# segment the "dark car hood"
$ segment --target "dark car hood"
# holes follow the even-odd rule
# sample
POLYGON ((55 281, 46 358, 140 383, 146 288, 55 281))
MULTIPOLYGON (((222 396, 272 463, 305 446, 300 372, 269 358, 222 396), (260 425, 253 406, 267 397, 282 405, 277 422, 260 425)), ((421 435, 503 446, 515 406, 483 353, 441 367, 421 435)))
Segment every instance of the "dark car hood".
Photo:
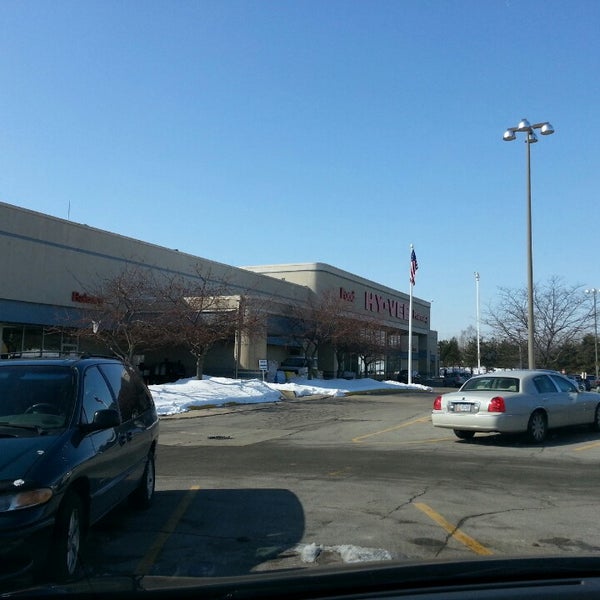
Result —
POLYGON ((56 436, 34 436, 32 437, 10 438, 4 438, 0 439, 0 480, 12 480, 20 478, 25 478, 35 464, 42 459, 49 450, 60 441, 56 436))
POLYGON ((283 571, 256 573, 243 576, 212 578, 198 578, 158 576, 107 576, 81 580, 76 582, 43 586, 4 593, 3 598, 65 597, 87 599, 91 597, 109 600, 119 597, 184 598, 212 600, 278 600, 283 597, 317 600, 391 598, 402 596, 435 598, 462 597, 479 597, 482 593, 501 590, 504 594, 484 595, 488 598, 579 598, 578 591, 590 590, 587 596, 596 598, 600 583, 600 559, 596 556, 578 556, 488 557, 459 560, 411 561, 398 561, 283 571))

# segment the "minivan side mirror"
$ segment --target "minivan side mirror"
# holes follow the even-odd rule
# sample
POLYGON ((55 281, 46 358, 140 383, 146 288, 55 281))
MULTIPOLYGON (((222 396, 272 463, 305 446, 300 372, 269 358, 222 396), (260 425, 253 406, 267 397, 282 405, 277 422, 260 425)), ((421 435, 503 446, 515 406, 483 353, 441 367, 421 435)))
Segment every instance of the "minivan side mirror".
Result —
POLYGON ((95 412, 92 423, 81 425, 81 429, 86 433, 103 430, 119 426, 121 424, 119 412, 113 409, 103 409, 95 412))

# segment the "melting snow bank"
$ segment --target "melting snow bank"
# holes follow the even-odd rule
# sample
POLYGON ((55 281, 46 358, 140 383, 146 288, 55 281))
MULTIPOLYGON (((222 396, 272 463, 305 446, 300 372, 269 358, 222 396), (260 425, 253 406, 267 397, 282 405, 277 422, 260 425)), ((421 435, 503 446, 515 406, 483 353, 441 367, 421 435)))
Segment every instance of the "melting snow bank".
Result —
POLYGON ((365 548, 349 545, 324 546, 314 543, 297 545, 294 550, 299 553, 303 562, 308 563, 315 563, 322 552, 332 552, 338 554, 344 563, 353 563, 392 560, 392 556, 387 550, 374 548, 365 548))
POLYGON ((282 391, 292 392, 296 397, 316 395, 343 396, 347 394, 383 390, 411 389, 425 391, 431 391, 430 387, 418 384, 405 384, 393 381, 378 381, 370 378, 350 380, 339 379, 321 380, 298 378, 283 384, 267 383, 258 379, 242 380, 207 376, 200 380, 193 378, 180 380, 176 382, 149 386, 156 405, 158 414, 164 416, 176 414, 188 411, 193 407, 221 406, 228 404, 243 404, 276 402, 282 399, 282 391))

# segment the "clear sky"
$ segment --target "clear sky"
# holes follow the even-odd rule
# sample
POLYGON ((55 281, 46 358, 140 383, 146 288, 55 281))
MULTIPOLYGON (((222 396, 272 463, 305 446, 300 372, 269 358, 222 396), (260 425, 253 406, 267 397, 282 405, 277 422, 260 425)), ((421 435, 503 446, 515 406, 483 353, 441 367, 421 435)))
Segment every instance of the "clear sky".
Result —
POLYGON ((414 244, 419 263, 414 295, 432 302, 432 326, 444 340, 477 323, 475 271, 480 273, 480 304, 482 315, 500 287, 526 288, 526 146, 522 136, 510 144, 502 140, 503 131, 525 117, 532 123, 549 120, 557 132, 532 147, 534 279, 541 284, 558 275, 569 285, 599 286, 598 257, 600 150, 600 2, 596 0, 255 0, 100 0, 1 0, 0 5, 0 200, 235 266, 301 262, 325 262, 408 293, 410 244, 414 244))

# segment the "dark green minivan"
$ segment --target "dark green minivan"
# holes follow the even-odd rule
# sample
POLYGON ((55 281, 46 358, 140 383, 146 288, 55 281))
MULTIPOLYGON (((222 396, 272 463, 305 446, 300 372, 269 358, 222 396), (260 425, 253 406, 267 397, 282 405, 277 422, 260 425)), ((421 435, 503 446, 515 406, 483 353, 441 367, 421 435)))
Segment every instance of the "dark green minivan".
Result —
POLYGON ((0 360, 0 578, 10 578, 30 570, 49 573, 53 579, 66 581, 77 573, 81 546, 87 529, 113 508, 128 498, 141 509, 149 506, 154 494, 156 449, 158 441, 159 423, 152 396, 135 369, 116 359, 92 357, 79 357, 64 359, 0 360))

